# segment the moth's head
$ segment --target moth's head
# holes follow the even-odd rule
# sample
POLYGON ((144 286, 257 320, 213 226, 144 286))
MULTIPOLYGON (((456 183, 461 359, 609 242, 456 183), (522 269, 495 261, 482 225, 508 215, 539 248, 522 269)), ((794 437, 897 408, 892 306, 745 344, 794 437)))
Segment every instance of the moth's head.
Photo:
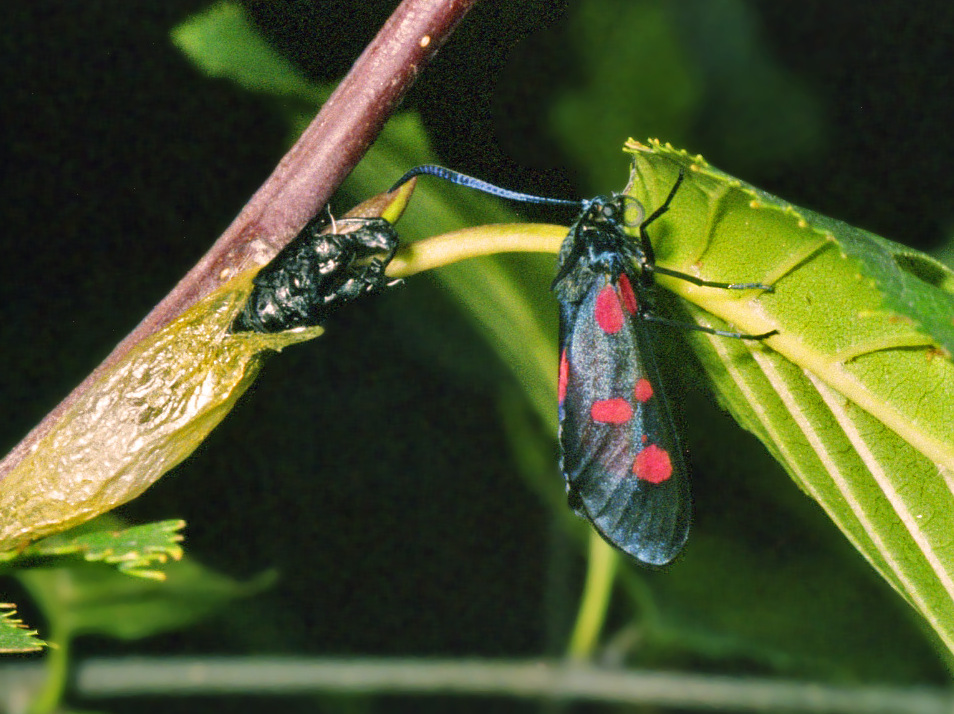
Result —
POLYGON ((615 194, 611 196, 598 196, 588 201, 584 209, 584 220, 592 224, 619 230, 625 228, 634 228, 640 226, 645 218, 645 211, 643 205, 635 198, 626 194, 615 194))

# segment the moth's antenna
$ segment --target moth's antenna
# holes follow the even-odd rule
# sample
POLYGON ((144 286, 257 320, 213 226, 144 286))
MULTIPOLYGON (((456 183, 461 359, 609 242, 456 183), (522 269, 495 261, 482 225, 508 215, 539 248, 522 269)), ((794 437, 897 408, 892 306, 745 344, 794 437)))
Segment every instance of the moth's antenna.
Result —
POLYGON ((499 197, 520 202, 541 204, 570 206, 579 208, 583 205, 583 201, 543 197, 509 190, 437 165, 420 165, 410 170, 401 177, 388 192, 392 192, 415 176, 426 175, 434 176, 456 184, 471 188, 499 197))

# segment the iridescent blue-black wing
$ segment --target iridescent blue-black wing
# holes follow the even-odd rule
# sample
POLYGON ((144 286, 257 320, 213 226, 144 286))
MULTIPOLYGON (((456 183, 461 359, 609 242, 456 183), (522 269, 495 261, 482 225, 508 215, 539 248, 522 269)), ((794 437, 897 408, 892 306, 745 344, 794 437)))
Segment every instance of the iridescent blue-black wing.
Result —
POLYGON ((587 518, 609 543, 646 565, 660 566, 672 561, 687 539, 691 515, 691 500, 687 470, 657 368, 649 326, 641 315, 631 280, 623 272, 616 280, 609 274, 597 275, 579 304, 562 304, 559 404, 562 468, 571 505, 577 513, 587 518))

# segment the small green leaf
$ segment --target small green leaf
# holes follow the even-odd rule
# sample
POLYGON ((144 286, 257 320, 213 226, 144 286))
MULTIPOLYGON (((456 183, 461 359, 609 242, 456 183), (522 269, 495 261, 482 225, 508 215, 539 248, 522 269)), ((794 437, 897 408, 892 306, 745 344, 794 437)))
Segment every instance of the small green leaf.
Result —
POLYGON ((837 221, 793 206, 715 169, 700 159, 655 142, 647 147, 632 141, 627 147, 634 156, 633 194, 650 210, 662 202, 682 169, 687 177, 668 213, 651 227, 659 264, 712 281, 770 283, 775 291, 731 291, 697 287, 680 280, 660 277, 659 283, 692 303, 689 312, 700 324, 755 333, 779 331, 763 343, 695 334, 692 340, 721 397, 738 421, 760 438, 805 492, 811 495, 877 570, 924 616, 949 647, 954 647, 954 478, 954 365, 950 357, 954 316, 953 273, 929 257, 837 221))
POLYGON ((298 72, 293 65, 268 45, 254 26, 250 23, 243 7, 238 3, 220 2, 204 13, 193 17, 172 30, 172 42, 209 76, 228 79, 251 91, 298 98, 315 103, 323 102, 327 95, 298 72))
POLYGON ((27 629, 16 616, 14 605, 7 603, 0 603, 0 653, 21 653, 40 650, 46 643, 38 638, 36 631, 27 629))
POLYGON ((265 574, 247 583, 241 583, 207 569, 193 561, 186 559, 166 565, 164 570, 165 579, 131 578, 113 568, 101 564, 83 563, 67 567, 37 568, 17 572, 16 576, 42 609, 57 643, 63 643, 83 634, 94 634, 126 639, 135 639, 181 628, 215 613, 233 599, 250 595, 260 591, 274 580, 273 575, 265 574))
POLYGON ((96 634, 126 639, 140 638, 186 626, 213 613, 232 600, 259 592, 274 582, 274 574, 265 573, 249 582, 240 583, 184 558, 180 544, 183 521, 172 520, 125 528, 112 515, 106 515, 70 531, 41 540, 18 552, 8 553, 4 567, 25 586, 45 615, 52 639, 64 647, 77 635, 96 634))
POLYGON ((186 524, 181 520, 166 520, 118 530, 95 530, 89 533, 87 528, 75 529, 38 541, 21 552, 20 558, 30 558, 46 556, 59 556, 76 554, 91 562, 99 561, 109 564, 115 564, 125 574, 162 581, 166 575, 152 566, 182 559, 183 552, 180 543, 184 538, 179 532, 186 524))

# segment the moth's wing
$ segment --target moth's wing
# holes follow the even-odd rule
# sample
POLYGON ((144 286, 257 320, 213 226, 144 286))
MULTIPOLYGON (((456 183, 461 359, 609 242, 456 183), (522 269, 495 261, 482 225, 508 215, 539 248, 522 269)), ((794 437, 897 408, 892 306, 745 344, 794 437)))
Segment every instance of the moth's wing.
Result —
POLYGON ((637 313, 623 309, 621 326, 614 332, 607 331, 601 311, 614 302, 626 306, 618 284, 608 276, 598 277, 578 306, 563 306, 561 330, 560 436, 562 449, 562 467, 572 508, 588 519, 608 542, 644 564, 659 566, 672 561, 687 539, 691 513, 691 499, 686 466, 654 356, 651 326, 637 313))

